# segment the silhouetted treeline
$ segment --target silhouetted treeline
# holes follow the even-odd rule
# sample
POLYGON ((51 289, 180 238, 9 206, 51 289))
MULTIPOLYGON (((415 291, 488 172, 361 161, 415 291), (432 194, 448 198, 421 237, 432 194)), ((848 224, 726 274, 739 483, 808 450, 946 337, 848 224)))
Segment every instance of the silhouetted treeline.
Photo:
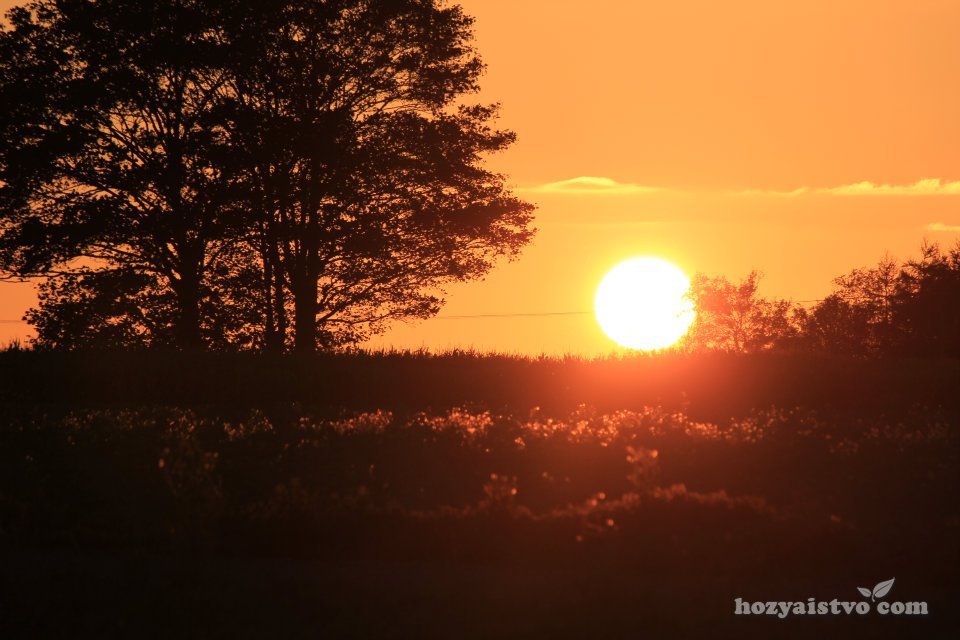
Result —
POLYGON ((860 356, 887 354, 960 357, 960 244, 947 251, 936 244, 923 244, 920 257, 898 264, 887 256, 874 267, 856 269, 834 280, 835 291, 809 308, 785 300, 763 298, 758 293, 759 273, 753 272, 737 284, 722 277, 712 278, 698 274, 694 279, 691 293, 696 303, 698 316, 683 345, 685 349, 748 352, 771 350, 805 351, 860 356))
POLYGON ((39 306, 27 315, 38 331, 38 345, 54 347, 310 350, 355 342, 381 329, 387 320, 435 314, 444 284, 479 277, 501 256, 514 256, 529 239, 530 205, 511 196, 502 177, 483 168, 483 156, 511 145, 513 133, 492 128, 497 106, 465 105, 462 98, 476 91, 483 66, 472 44, 472 20, 460 7, 435 0, 282 0, 277 2, 169 0, 35 1, 7 13, 8 28, 0 30, 0 277, 42 279, 39 306))
MULTIPOLYGON (((38 0, 8 13, 9 27, 0 30, 0 278, 40 278, 39 305, 25 316, 37 328, 36 346, 55 349, 204 348, 214 350, 313 351, 358 343, 397 319, 430 317, 440 308, 443 285, 484 275, 500 256, 514 257, 531 238, 531 205, 513 197, 501 176, 483 168, 483 156, 509 147, 515 136, 492 128, 495 106, 462 106, 462 98, 476 91, 483 66, 472 44, 472 18, 438 0, 229 2, 106 0, 87 2, 38 0)), ((877 354, 960 355, 960 250, 928 245, 917 260, 856 270, 836 280, 836 291, 811 309, 760 297, 756 272, 738 283, 699 275, 693 281, 698 317, 681 349, 747 352, 782 349, 865 355, 877 354)))

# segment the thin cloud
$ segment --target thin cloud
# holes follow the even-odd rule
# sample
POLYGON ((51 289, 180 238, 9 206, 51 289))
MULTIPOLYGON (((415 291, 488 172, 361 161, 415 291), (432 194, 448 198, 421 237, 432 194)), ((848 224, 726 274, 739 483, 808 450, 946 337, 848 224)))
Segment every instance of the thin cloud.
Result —
MULTIPOLYGON (((937 178, 924 178, 910 184, 893 184, 864 181, 831 187, 815 187, 801 186, 792 190, 752 189, 728 192, 732 196, 793 198, 814 195, 853 196, 949 196, 960 195, 960 181, 947 181, 937 178)), ((622 183, 610 178, 591 176, 583 176, 535 186, 517 188, 518 192, 565 195, 642 195, 672 191, 669 189, 633 183, 622 183)))
POLYGON ((756 189, 740 191, 734 193, 731 195, 744 196, 762 196, 785 197, 797 197, 811 193, 811 189, 807 187, 801 187, 789 191, 767 190, 756 190, 756 189))
POLYGON ((569 195, 633 195, 654 193, 664 191, 660 188, 647 186, 631 183, 621 183, 606 177, 582 176, 566 180, 548 183, 537 186, 518 189, 517 191, 569 195))
POLYGON ((833 188, 827 191, 836 195, 882 195, 905 196, 938 195, 960 195, 960 181, 946 182, 937 178, 924 178, 912 184, 903 185, 881 184, 865 181, 833 188))
POLYGON ((928 224, 924 227, 927 231, 936 232, 947 232, 951 233, 956 232, 960 232, 960 225, 949 225, 938 222, 928 224))
POLYGON ((628 229, 661 226, 670 222, 663 220, 636 220, 616 221, 590 220, 588 221, 570 221, 544 222, 538 223, 542 226, 548 225, 589 229, 628 229))
POLYGON ((792 197, 821 194, 840 196, 937 196, 960 195, 960 181, 945 181, 938 178, 925 178, 911 184, 890 184, 865 181, 832 187, 815 188, 803 187, 788 191, 772 190, 749 190, 736 192, 732 195, 751 196, 792 197))

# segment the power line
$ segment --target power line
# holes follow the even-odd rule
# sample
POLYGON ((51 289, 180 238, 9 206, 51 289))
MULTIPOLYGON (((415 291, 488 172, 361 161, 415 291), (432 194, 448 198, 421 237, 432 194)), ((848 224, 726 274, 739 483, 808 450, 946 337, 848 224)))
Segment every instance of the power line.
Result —
MULTIPOLYGON (((533 312, 511 313, 493 313, 450 315, 441 315, 435 316, 435 319, 448 320, 455 320, 485 318, 507 318, 530 317, 566 316, 589 315, 595 311, 562 311, 560 312, 533 312)), ((808 300, 799 300, 791 302, 804 304, 821 302, 825 299, 812 299, 808 300)))
POLYGON ((483 318, 503 318, 526 317, 568 316, 583 315, 594 313, 591 311, 562 311, 560 312, 534 312, 512 313, 498 313, 476 314, 454 315, 439 315, 434 318, 438 319, 451 320, 483 318))
MULTIPOLYGON (((595 311, 581 311, 536 312, 500 313, 463 314, 455 315, 441 315, 435 316, 435 319, 444 320, 450 320, 512 318, 535 317, 553 317, 591 315, 595 311)), ((27 324, 25 320, 0 319, 0 324, 27 324)), ((799 303, 814 303, 821 302, 825 299, 811 299, 809 300, 798 300, 792 302, 799 303)))

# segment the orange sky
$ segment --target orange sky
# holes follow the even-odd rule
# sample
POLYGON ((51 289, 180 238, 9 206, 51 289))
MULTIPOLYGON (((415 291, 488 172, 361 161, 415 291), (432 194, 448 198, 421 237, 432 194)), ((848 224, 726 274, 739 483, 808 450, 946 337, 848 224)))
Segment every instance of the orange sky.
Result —
MULTIPOLYGON (((484 281, 451 288, 443 315, 589 310, 598 279, 615 263, 633 255, 658 255, 673 261, 690 274, 697 271, 738 277, 755 268, 764 272, 763 293, 802 300, 825 295, 834 276, 877 261, 886 250, 900 259, 915 254, 923 238, 951 244, 960 236, 960 37, 960 3, 946 0, 772 2, 760 0, 646 2, 546 0, 468 0, 462 3, 477 19, 477 45, 488 65, 481 99, 503 103, 503 125, 519 133, 516 146, 490 163, 538 205, 538 237, 517 262, 501 266, 484 281)), ((431 320, 395 328, 373 344, 406 347, 472 347, 505 351, 594 353, 613 348, 590 316, 431 320)), ((28 287, 0 283, 0 319, 18 319, 32 300, 28 287)), ((0 342, 26 334, 28 327, 0 323, 0 342)))

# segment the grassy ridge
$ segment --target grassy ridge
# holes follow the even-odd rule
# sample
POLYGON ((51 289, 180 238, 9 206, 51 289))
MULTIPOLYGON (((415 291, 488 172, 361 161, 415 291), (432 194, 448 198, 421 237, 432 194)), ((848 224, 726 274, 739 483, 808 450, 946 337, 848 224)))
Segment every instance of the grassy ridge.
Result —
POLYGON ((267 637, 533 638, 538 637, 948 637, 957 628, 960 441, 956 362, 820 359, 780 356, 536 360, 472 355, 344 354, 305 359, 242 355, 6 353, 0 355, 0 586, 0 630, 14 637, 267 637), (898 598, 929 601, 932 616, 923 620, 854 619, 760 620, 733 617, 733 600, 860 599, 855 588, 896 576, 898 598))
POLYGON ((534 407, 562 416, 583 403, 601 410, 636 409, 652 405, 683 409, 703 419, 721 419, 764 406, 806 406, 866 414, 901 410, 916 405, 942 406, 952 410, 959 409, 960 361, 953 359, 892 359, 874 360, 808 356, 796 354, 642 356, 591 360, 578 358, 531 358, 463 353, 433 355, 410 353, 364 353, 328 354, 305 358, 257 354, 97 353, 43 353, 11 350, 0 354, 0 403, 82 406, 120 406, 161 405, 222 407, 233 411, 297 403, 317 412, 334 412, 344 409, 415 411, 467 405, 523 413, 534 407))

